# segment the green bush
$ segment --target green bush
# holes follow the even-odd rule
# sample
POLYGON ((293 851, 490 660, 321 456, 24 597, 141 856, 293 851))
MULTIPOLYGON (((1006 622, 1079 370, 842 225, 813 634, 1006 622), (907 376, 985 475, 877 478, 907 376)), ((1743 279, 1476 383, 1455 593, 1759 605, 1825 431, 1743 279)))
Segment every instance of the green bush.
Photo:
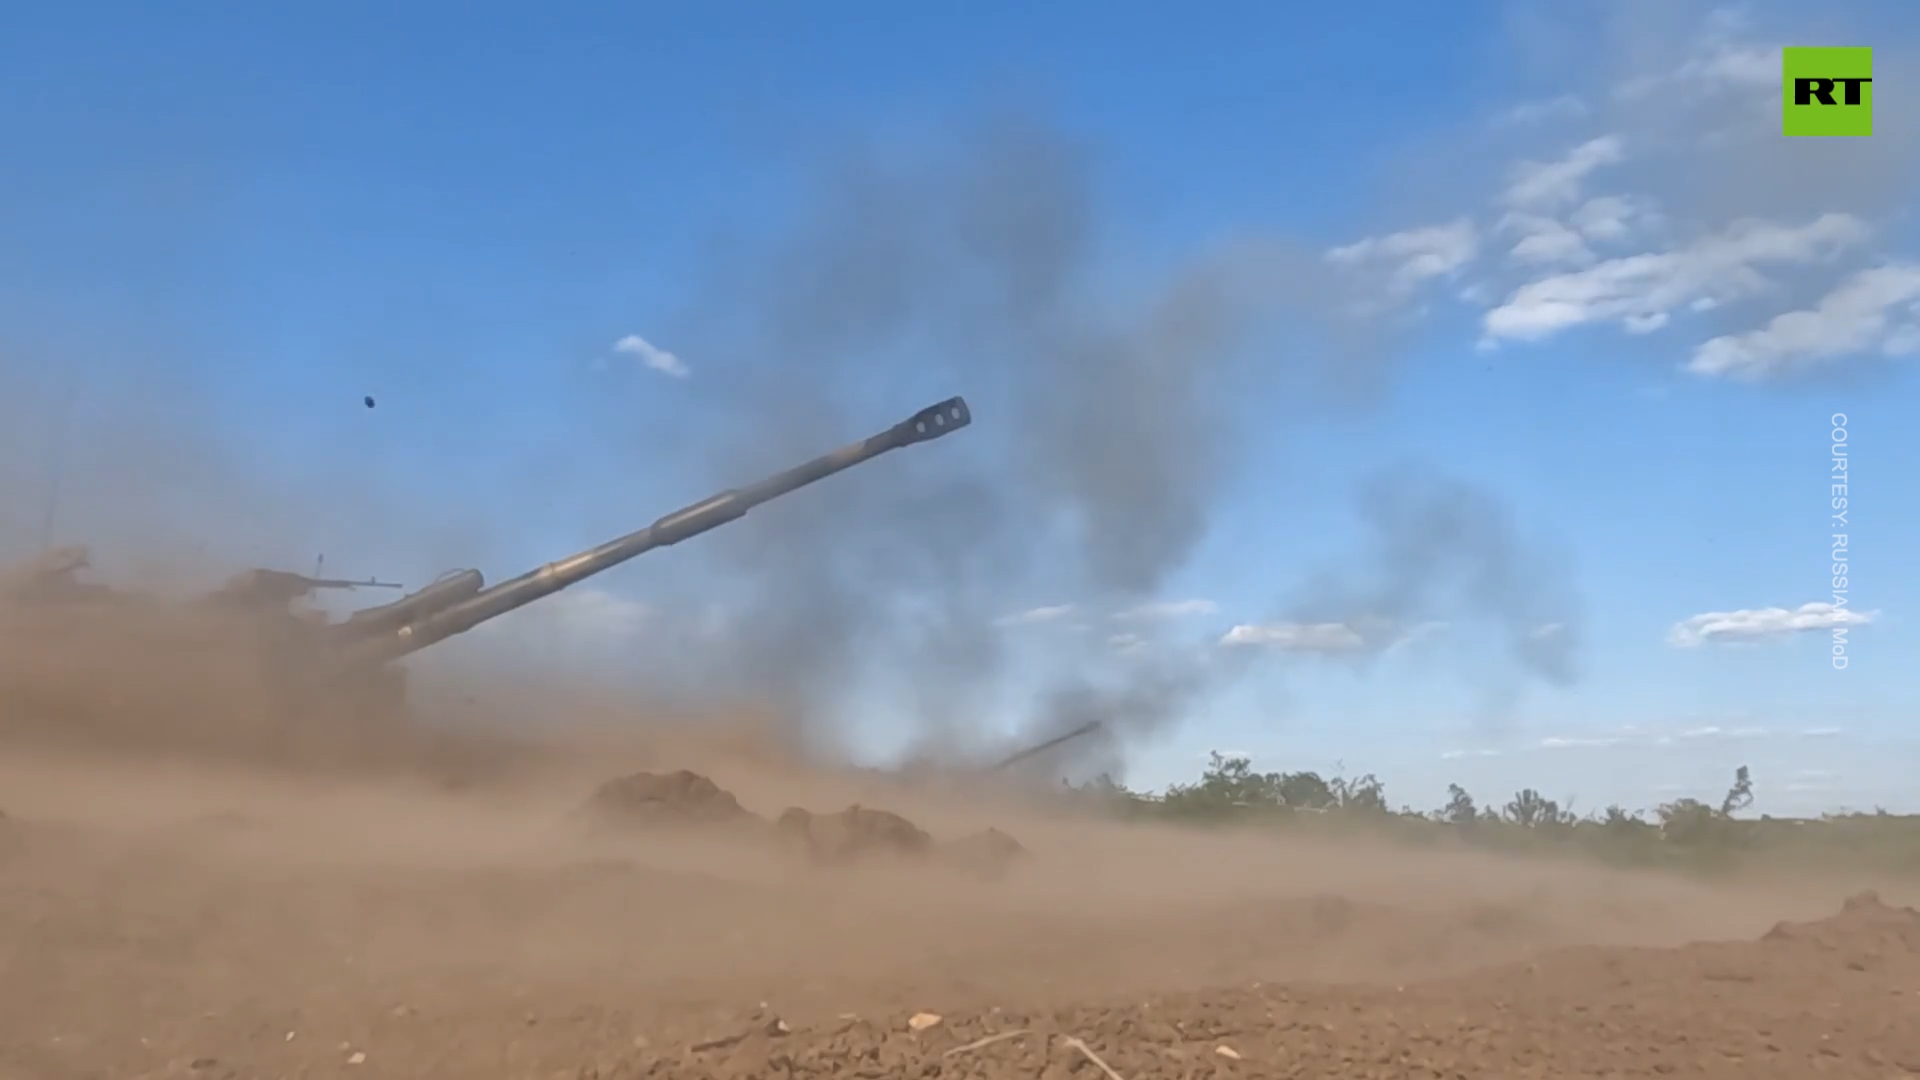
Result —
POLYGON ((1255 772, 1248 758, 1215 753, 1196 783, 1173 785, 1162 795, 1133 792, 1107 776, 1069 791, 1102 814, 1125 819, 1204 827, 1300 830, 1331 835, 1361 830, 1402 843, 1425 846, 1451 843, 1514 854, 1592 859, 1616 865, 1712 874, 1755 868, 1807 866, 1920 873, 1920 815, 1894 815, 1886 812, 1830 814, 1818 819, 1745 818, 1737 815, 1754 802, 1750 768, 1740 765, 1729 788, 1716 803, 1685 797, 1644 812, 1613 805, 1582 817, 1531 787, 1515 792, 1499 809, 1480 805, 1461 785, 1449 785, 1447 805, 1429 812, 1390 808, 1383 785, 1374 775, 1324 777, 1315 772, 1255 772))

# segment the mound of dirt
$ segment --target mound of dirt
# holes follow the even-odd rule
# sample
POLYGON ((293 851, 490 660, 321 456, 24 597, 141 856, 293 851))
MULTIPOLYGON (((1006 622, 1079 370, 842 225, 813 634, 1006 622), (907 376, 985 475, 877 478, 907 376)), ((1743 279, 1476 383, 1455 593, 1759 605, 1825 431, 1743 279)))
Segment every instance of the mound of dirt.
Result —
POLYGON ((996 828, 989 828, 981 832, 962 837, 943 846, 940 854, 953 866, 969 873, 991 880, 1004 876, 1017 864, 1028 857, 1027 849, 1014 838, 996 828))
POLYGON ((640 772, 603 783, 581 808, 586 816, 601 824, 655 828, 734 828, 763 823, 732 795, 705 776, 684 769, 664 774, 640 772))
POLYGON ((1920 954, 1920 912, 1910 907, 1896 907, 1885 904, 1876 892, 1867 891, 1848 898, 1838 914, 1809 922, 1780 922, 1763 937, 1763 942, 1779 944, 1796 943, 1864 958, 1880 959, 1893 954, 1920 954))
POLYGON ((791 806, 772 826, 740 805, 736 797, 703 775, 686 770, 661 774, 642 772, 608 781, 595 790, 578 812, 580 817, 600 827, 663 829, 727 829, 770 834, 776 845, 815 865, 841 865, 879 860, 918 860, 937 856, 939 863, 986 879, 997 879, 1028 852, 1016 839, 995 828, 939 845, 929 833, 898 813, 856 804, 831 815, 791 806))
POLYGON ((905 818, 889 811, 853 805, 838 813, 822 815, 797 807, 787 809, 776 823, 776 832, 782 842, 811 861, 820 864, 838 864, 882 858, 920 858, 930 853, 934 846, 933 837, 905 818))

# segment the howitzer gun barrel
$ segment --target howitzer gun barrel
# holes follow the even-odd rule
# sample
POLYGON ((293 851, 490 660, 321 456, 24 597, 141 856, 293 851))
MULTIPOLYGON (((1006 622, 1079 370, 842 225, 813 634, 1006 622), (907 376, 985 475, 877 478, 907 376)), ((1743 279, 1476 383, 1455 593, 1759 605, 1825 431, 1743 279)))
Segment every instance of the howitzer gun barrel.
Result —
POLYGON ((998 772, 1043 753, 1056 747, 1099 729, 1103 726, 1101 721, 1095 720, 1083 724, 1071 730, 1040 743, 1021 750, 999 761, 990 768, 988 772, 998 772))
MULTIPOLYGON (((970 410, 960 396, 924 409, 889 429, 742 488, 725 491, 661 517, 647 527, 544 566, 392 627, 392 632, 357 643, 349 651, 349 664, 378 664, 408 655, 545 597, 652 550, 670 546, 745 516, 751 509, 896 449, 937 438, 970 424, 970 410)), ((435 606, 428 603, 405 614, 435 606)), ((459 589, 471 584, 462 578, 459 589)))

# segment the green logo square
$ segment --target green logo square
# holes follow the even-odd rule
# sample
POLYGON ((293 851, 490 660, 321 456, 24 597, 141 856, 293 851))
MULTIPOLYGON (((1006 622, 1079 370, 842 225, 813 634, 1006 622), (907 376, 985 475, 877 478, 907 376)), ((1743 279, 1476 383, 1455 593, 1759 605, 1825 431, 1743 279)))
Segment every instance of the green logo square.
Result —
POLYGON ((1788 136, 1872 136, 1872 49, 1864 47, 1790 47, 1783 49, 1783 135, 1788 136))

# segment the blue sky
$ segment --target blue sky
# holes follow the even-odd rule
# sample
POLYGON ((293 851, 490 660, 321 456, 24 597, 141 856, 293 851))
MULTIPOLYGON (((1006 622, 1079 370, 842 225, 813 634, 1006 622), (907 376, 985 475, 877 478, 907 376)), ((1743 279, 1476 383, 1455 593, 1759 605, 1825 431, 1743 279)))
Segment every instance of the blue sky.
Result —
MULTIPOLYGON (((1245 751, 1262 767, 1377 772, 1396 800, 1435 805, 1453 779, 1489 800, 1528 784, 1591 806, 1717 794, 1736 764, 1753 765, 1763 810, 1909 804, 1896 763, 1912 748, 1915 582, 1895 568, 1920 540, 1920 513, 1898 461, 1914 462, 1920 275, 1911 211, 1913 6, 1845 4, 1809 28, 1766 6, 1411 4, 1283 10, 1276 5, 1008 4, 516 8, 422 3, 208 14, 131 4, 47 5, 0 22, 0 361, 8 388, 5 547, 37 545, 54 464, 64 478, 55 531, 127 562, 160 541, 250 562, 330 564, 420 582, 451 565, 477 564, 495 579, 614 534, 785 457, 736 448, 752 386, 804 386, 832 412, 794 444, 827 448, 956 391, 975 403, 975 429, 912 454, 1014 470, 1037 407, 934 345, 925 364, 811 366, 801 350, 740 348, 723 283, 765 245, 810 221, 809 180, 850 157, 939 161, 980 117, 1030 116, 1085 151, 1097 249, 1082 284, 1112 298, 1138 297, 1208 245, 1281 237, 1340 295, 1341 318, 1393 329, 1364 401, 1295 396, 1269 376, 1314 338, 1261 338, 1219 418, 1233 424, 1230 460, 1209 474, 1203 526, 1126 604, 1070 565, 1087 547, 1063 542, 999 589, 971 576, 964 611, 1003 620, 995 700, 1013 725, 1087 647, 1153 623, 1151 646, 1259 656, 1134 745, 1128 776, 1150 786, 1191 775, 1211 748, 1245 751), (1485 606, 1435 600, 1384 628, 1304 613, 1302 591, 1318 570, 1368 564, 1353 499, 1369 477, 1412 464, 1465 482, 1501 511, 1579 640, 1571 682, 1538 680, 1489 634, 1485 606), (1780 44, 1872 43, 1884 78, 1873 148, 1789 145, 1768 125, 1780 44), (1846 413, 1854 455, 1849 667, 1829 663, 1830 565, 1829 417, 1846 413), (1235 627, 1268 627, 1260 645, 1221 646, 1235 627), (1162 614, 1110 624, 1119 608, 1158 601, 1162 614), (1022 609, 1073 609, 1022 623, 1022 609)), ((726 561, 675 551, 622 569, 546 613, 512 619, 532 656, 570 652, 557 621, 592 618, 593 664, 616 674, 675 634, 724 652, 724 615, 683 601, 730 594, 726 561)), ((870 751, 899 745, 916 703, 881 679, 844 705, 870 751)), ((734 559, 777 537, 749 532, 734 559)))

